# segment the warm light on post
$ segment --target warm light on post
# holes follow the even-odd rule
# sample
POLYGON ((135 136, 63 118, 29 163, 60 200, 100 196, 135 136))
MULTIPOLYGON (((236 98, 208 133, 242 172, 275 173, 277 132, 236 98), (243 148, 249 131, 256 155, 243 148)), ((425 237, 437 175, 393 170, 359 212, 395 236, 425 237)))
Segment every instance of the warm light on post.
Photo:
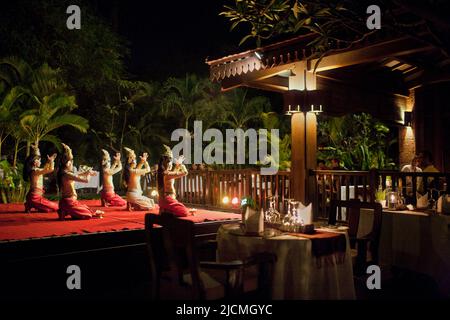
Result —
POLYGON ((223 205, 224 204, 228 204, 230 201, 229 197, 228 196, 224 196, 222 200, 223 205))

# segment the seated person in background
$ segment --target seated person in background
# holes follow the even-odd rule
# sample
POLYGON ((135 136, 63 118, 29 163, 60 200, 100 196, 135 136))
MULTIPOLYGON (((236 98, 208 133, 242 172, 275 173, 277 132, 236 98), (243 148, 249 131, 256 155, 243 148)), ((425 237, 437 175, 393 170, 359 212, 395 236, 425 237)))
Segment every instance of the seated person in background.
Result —
POLYGON ((325 165, 325 161, 323 160, 318 160, 317 163, 317 168, 315 169, 320 170, 328 170, 329 168, 325 165))
POLYGON ((345 169, 341 166, 340 161, 337 157, 331 159, 331 170, 343 170, 345 169))
POLYGON ((50 201, 43 196, 44 192, 43 183, 43 176, 52 173, 54 170, 54 162, 57 155, 47 156, 47 163, 41 170, 41 156, 40 151, 37 145, 31 145, 31 155, 26 159, 23 174, 24 181, 30 182, 30 189, 26 197, 25 208, 25 212, 29 213, 33 208, 40 212, 53 212, 58 210, 58 203, 50 201))
POLYGON ((164 212, 173 214, 173 215, 182 217, 192 215, 191 211, 182 204, 176 200, 176 194, 174 186, 175 179, 188 175, 188 171, 183 163, 184 158, 180 157, 176 163, 174 169, 172 164, 173 156, 171 149, 167 146, 164 146, 165 150, 161 156, 158 168, 158 173, 157 177, 158 181, 158 185, 160 213, 164 212))
POLYGON ((71 149, 67 145, 63 144, 64 152, 61 157, 59 163, 57 176, 59 189, 61 193, 61 198, 59 202, 59 208, 58 213, 60 220, 64 220, 65 216, 69 215, 74 219, 89 219, 93 217, 102 217, 103 211, 99 210, 95 211, 89 208, 88 206, 77 201, 77 194, 75 188, 75 181, 88 183, 90 177, 97 174, 91 170, 84 171, 74 175, 73 158, 71 149))
POLYGON ((401 172, 422 172, 422 169, 419 167, 421 159, 419 155, 415 155, 411 161, 411 164, 406 165, 402 167, 401 172))
POLYGON ((423 172, 439 172, 439 171, 433 164, 433 159, 432 155, 430 151, 424 151, 420 154, 421 158, 421 167, 423 168, 423 172))
MULTIPOLYGON (((422 169, 419 167, 421 159, 419 155, 415 155, 411 161, 411 164, 406 165, 402 167, 401 172, 422 172, 422 169)), ((408 198, 416 196, 413 193, 413 180, 411 176, 407 176, 406 179, 406 184, 405 188, 406 192, 406 195, 408 198)), ((416 190, 420 190, 423 186, 421 177, 417 177, 416 184, 416 190)), ((410 199, 408 202, 411 203, 410 199)))
POLYGON ((111 159, 109 154, 106 150, 102 149, 103 156, 102 161, 102 167, 100 171, 100 183, 102 184, 101 199, 102 206, 107 206, 122 207, 126 205, 126 201, 115 193, 113 179, 113 175, 121 171, 122 169, 122 165, 120 159, 120 153, 116 153, 114 157, 114 162, 111 166, 111 159))
MULTIPOLYGON (((425 174, 427 172, 432 173, 436 173, 440 171, 433 165, 433 157, 430 151, 426 150, 422 152, 421 151, 420 157, 421 155, 421 164, 422 170, 425 174)), ((437 183, 437 182, 433 177, 429 177, 428 179, 427 177, 427 183, 428 189, 438 188, 437 183)), ((422 191, 427 191, 422 189, 421 193, 422 191)))
POLYGON ((136 210, 148 210, 154 207, 154 200, 142 195, 141 181, 141 176, 145 175, 152 171, 147 161, 148 156, 147 152, 140 156, 140 162, 138 165, 136 162, 136 156, 135 152, 131 149, 124 147, 127 153, 127 163, 124 170, 124 180, 126 184, 127 188, 126 198, 127 200, 127 208, 129 211, 136 210))

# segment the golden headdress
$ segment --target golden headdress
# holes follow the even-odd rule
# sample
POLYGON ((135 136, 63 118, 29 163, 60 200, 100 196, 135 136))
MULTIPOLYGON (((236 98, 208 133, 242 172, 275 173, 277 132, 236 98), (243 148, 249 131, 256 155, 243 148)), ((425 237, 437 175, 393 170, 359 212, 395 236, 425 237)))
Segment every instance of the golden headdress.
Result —
POLYGON ((63 155, 67 158, 65 159, 72 160, 73 158, 73 156, 71 148, 67 145, 63 143, 62 142, 63 149, 64 147, 64 151, 63 155))
POLYGON ((166 156, 170 158, 173 158, 173 154, 172 151, 170 147, 164 144, 163 147, 163 149, 162 156, 166 156))
POLYGON ((133 152, 135 151, 129 148, 125 147, 124 148, 124 149, 126 153, 127 160, 129 163, 130 158, 133 157, 135 158, 136 156, 135 152, 133 152))
POLYGON ((104 149, 100 149, 102 150, 102 165, 103 165, 111 159, 108 151, 104 149))

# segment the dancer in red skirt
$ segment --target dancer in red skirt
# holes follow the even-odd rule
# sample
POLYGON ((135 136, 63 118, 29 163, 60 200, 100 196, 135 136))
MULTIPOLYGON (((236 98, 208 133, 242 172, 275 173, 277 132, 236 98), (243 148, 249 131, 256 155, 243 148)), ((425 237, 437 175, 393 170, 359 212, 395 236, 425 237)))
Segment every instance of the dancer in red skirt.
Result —
POLYGON ((123 207, 127 204, 126 200, 121 197, 115 193, 113 181, 113 175, 121 171, 122 169, 122 165, 120 159, 120 153, 116 153, 114 157, 114 162, 111 166, 111 159, 109 154, 106 150, 102 149, 103 156, 102 161, 102 168, 101 172, 100 181, 102 184, 101 198, 102 206, 123 207))
POLYGON ((93 217, 102 217, 103 211, 99 210, 95 211, 91 209, 86 205, 79 202, 78 203, 76 190, 74 185, 75 181, 88 183, 90 176, 97 174, 90 169, 74 175, 73 168, 73 157, 71 149, 67 145, 63 144, 64 152, 60 158, 58 170, 58 184, 61 196, 58 213, 60 219, 64 220, 66 216, 70 215, 74 219, 89 219, 93 217))
POLYGON ((176 201, 176 194, 174 184, 175 179, 180 178, 188 174, 186 167, 182 164, 183 160, 183 157, 177 160, 174 169, 172 164, 173 156, 171 149, 167 146, 164 146, 165 150, 162 155, 158 167, 158 179, 159 199, 160 213, 164 212, 167 213, 182 217, 192 215, 194 211, 187 208, 180 202, 176 201))
POLYGON ((54 170, 54 162, 57 155, 47 156, 47 162, 43 168, 40 168, 41 164, 41 154, 38 145, 32 145, 31 151, 31 155, 26 159, 23 174, 24 181, 30 181, 30 189, 26 197, 25 208, 25 212, 31 212, 32 208, 39 212, 53 212, 58 210, 58 203, 50 201, 44 197, 43 178, 44 175, 52 173, 54 170))

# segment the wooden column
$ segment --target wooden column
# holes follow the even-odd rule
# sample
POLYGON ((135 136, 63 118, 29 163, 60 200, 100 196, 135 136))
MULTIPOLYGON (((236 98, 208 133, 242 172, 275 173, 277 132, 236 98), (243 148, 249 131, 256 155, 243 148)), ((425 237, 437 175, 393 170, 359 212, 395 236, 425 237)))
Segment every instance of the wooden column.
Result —
POLYGON ((309 177, 309 170, 312 170, 316 168, 317 164, 317 115, 309 111, 306 115, 306 135, 305 139, 306 143, 306 155, 305 153, 306 161, 306 169, 305 167, 306 175, 306 202, 309 203, 314 201, 315 192, 314 187, 314 181, 315 177, 309 177))
POLYGON ((305 115, 302 111, 298 113, 294 113, 291 117, 291 175, 290 179, 291 187, 291 197, 298 201, 305 202, 306 161, 305 160, 305 115))

